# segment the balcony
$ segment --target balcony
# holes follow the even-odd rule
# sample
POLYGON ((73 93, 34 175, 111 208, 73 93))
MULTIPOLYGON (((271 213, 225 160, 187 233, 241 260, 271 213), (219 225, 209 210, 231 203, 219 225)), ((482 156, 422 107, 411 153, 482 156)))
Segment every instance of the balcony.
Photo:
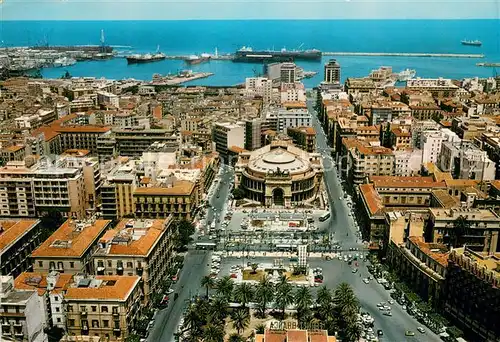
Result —
POLYGON ((87 316, 87 311, 80 311, 80 315, 83 316, 87 316))
POLYGON ((115 317, 118 317, 119 316, 119 312, 114 312, 111 314, 115 317))

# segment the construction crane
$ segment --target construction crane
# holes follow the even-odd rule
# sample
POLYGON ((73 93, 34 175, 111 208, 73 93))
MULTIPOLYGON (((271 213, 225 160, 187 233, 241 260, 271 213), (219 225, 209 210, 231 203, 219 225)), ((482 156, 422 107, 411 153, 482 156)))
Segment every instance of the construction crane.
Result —
POLYGON ((300 45, 297 50, 299 50, 303 47, 301 46, 304 46, 304 43, 300 44, 300 45))

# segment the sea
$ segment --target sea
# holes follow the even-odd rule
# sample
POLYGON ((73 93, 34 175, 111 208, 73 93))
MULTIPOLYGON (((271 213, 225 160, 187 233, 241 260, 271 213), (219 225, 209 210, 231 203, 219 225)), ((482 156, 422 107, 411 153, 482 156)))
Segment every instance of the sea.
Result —
MULTIPOLYGON (((488 77, 496 75, 496 69, 476 66, 477 62, 500 62, 500 20, 190 20, 170 21, 0 21, 0 46, 69 45, 100 44, 101 34, 103 29, 106 45, 116 46, 118 53, 125 54, 156 52, 158 45, 161 52, 169 55, 214 54, 216 49, 219 54, 232 53, 244 46, 259 49, 318 49, 324 52, 383 52, 406 53, 459 53, 484 54, 484 58, 391 57, 369 56, 324 56, 321 62, 296 62, 307 71, 317 71, 317 75, 302 82, 309 88, 318 85, 323 79, 323 65, 331 58, 337 59, 341 66, 341 78, 367 76, 371 70, 390 65, 396 73, 407 68, 416 70, 418 77, 439 77, 459 79, 470 77, 488 77), (481 47, 465 46, 460 43, 464 39, 483 41, 481 47)), ((67 71, 73 76, 87 76, 101 78, 151 80, 153 74, 170 74, 185 70, 215 73, 211 77, 194 81, 186 84, 221 86, 230 86, 243 83, 245 78, 263 74, 263 64, 236 63, 229 61, 215 61, 189 66, 180 60, 166 60, 147 64, 127 65, 126 58, 115 58, 111 60, 81 62, 69 67, 42 69, 42 75, 46 78, 59 78, 67 71)))

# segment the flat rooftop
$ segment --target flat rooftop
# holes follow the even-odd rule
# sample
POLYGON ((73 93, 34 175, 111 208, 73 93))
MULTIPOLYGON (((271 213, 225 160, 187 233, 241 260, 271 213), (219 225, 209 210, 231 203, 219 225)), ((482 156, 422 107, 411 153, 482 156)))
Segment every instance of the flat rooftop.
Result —
POLYGON ((28 219, 18 220, 0 221, 0 255, 5 251, 11 247, 17 241, 34 228, 40 223, 40 220, 28 219))
POLYGON ((91 278, 75 279, 75 282, 67 289, 65 297, 66 300, 84 300, 107 301, 111 300, 116 301, 126 301, 141 279, 139 276, 116 276, 96 276, 91 278))

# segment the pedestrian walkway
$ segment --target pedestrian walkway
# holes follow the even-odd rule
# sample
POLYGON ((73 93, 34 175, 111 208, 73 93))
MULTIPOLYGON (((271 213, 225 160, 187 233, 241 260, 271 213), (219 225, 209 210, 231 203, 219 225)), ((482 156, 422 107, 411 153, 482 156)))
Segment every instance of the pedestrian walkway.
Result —
MULTIPOLYGON (((239 258, 243 257, 247 258, 260 257, 285 258, 289 258, 298 256, 296 252, 262 252, 258 251, 252 252, 230 251, 225 251, 221 253, 222 257, 234 257, 239 258)), ((311 252, 306 256, 309 258, 337 258, 339 253, 319 253, 311 252)))

